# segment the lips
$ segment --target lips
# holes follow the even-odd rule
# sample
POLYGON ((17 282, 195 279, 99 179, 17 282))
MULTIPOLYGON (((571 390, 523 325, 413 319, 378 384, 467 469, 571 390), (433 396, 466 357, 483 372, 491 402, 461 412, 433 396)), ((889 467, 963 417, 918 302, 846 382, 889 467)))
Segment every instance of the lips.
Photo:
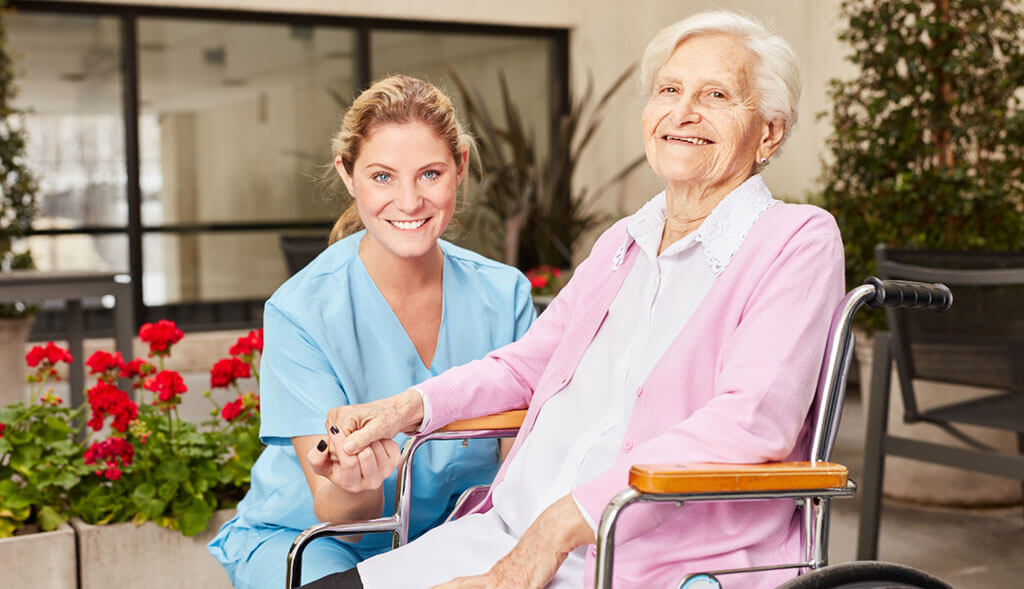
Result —
POLYGON ((693 145, 709 145, 714 143, 714 142, 704 138, 693 136, 669 135, 663 135, 662 139, 667 141, 685 143, 693 145))
POLYGON ((401 230, 414 230, 420 228, 426 223, 428 219, 411 220, 406 221, 404 220, 389 220, 388 222, 393 226, 401 230))

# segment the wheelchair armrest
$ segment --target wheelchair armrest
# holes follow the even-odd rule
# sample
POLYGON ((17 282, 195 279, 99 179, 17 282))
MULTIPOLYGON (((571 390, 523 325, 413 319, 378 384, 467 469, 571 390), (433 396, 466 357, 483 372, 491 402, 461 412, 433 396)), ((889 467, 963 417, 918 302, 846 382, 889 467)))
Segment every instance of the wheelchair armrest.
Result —
POLYGON ((439 429, 440 432, 455 432, 481 430, 514 429, 518 429, 521 425, 526 415, 526 409, 517 409, 486 416, 455 421, 439 429))
POLYGON ((648 494, 660 494, 781 491, 811 489, 827 489, 847 486, 848 470, 845 466, 826 462, 778 462, 758 464, 714 464, 706 463, 684 464, 634 465, 629 473, 629 484, 640 492, 648 494))

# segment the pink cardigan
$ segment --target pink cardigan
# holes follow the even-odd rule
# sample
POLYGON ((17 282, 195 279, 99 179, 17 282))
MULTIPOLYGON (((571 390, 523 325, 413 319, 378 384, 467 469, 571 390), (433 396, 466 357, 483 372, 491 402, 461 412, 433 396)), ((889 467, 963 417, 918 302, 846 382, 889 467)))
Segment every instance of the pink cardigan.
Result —
MULTIPOLYGON (((571 493, 596 523, 609 499, 626 487, 631 464, 698 462, 756 463, 809 456, 809 413, 822 360, 830 317, 844 293, 843 249, 837 225, 828 213, 813 206, 778 203, 762 214, 733 258, 636 394, 637 398, 623 444, 612 469, 576 487, 571 493)), ((639 250, 627 235, 625 218, 603 234, 567 285, 522 338, 479 360, 450 370, 417 386, 431 404, 431 431, 455 420, 524 407, 530 407, 512 450, 513 456, 530 432, 545 401, 563 389, 572 378, 581 357, 599 329, 639 250)), ((799 557, 799 523, 792 500, 768 502, 694 503, 682 507, 647 503, 631 506, 620 517, 616 532, 615 587, 675 587, 688 571, 717 570, 799 557)), ((729 576, 729 587, 774 587, 795 575, 794 570, 729 576)), ((589 547, 586 586, 591 586, 595 548, 589 547)), ((506 470, 503 465, 494 482, 501 482, 506 470)))

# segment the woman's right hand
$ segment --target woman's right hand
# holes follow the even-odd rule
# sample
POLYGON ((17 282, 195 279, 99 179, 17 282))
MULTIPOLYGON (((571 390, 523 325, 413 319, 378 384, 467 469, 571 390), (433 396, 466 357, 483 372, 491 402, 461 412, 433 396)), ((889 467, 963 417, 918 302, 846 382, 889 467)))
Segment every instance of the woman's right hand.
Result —
POLYGON ((352 456, 340 450, 347 437, 340 432, 330 435, 308 451, 307 460, 314 473, 328 479, 333 484, 350 493, 358 493, 379 489, 388 476, 397 468, 401 461, 400 450, 397 444, 391 439, 373 441, 370 445, 352 456))

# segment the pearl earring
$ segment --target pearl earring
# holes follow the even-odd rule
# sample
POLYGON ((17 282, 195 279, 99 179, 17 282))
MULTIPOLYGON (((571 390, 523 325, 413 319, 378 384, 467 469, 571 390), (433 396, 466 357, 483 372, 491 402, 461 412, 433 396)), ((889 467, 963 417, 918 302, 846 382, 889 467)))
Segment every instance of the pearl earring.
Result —
POLYGON ((766 157, 762 157, 760 160, 760 164, 763 166, 767 165, 768 164, 768 160, 766 157))

